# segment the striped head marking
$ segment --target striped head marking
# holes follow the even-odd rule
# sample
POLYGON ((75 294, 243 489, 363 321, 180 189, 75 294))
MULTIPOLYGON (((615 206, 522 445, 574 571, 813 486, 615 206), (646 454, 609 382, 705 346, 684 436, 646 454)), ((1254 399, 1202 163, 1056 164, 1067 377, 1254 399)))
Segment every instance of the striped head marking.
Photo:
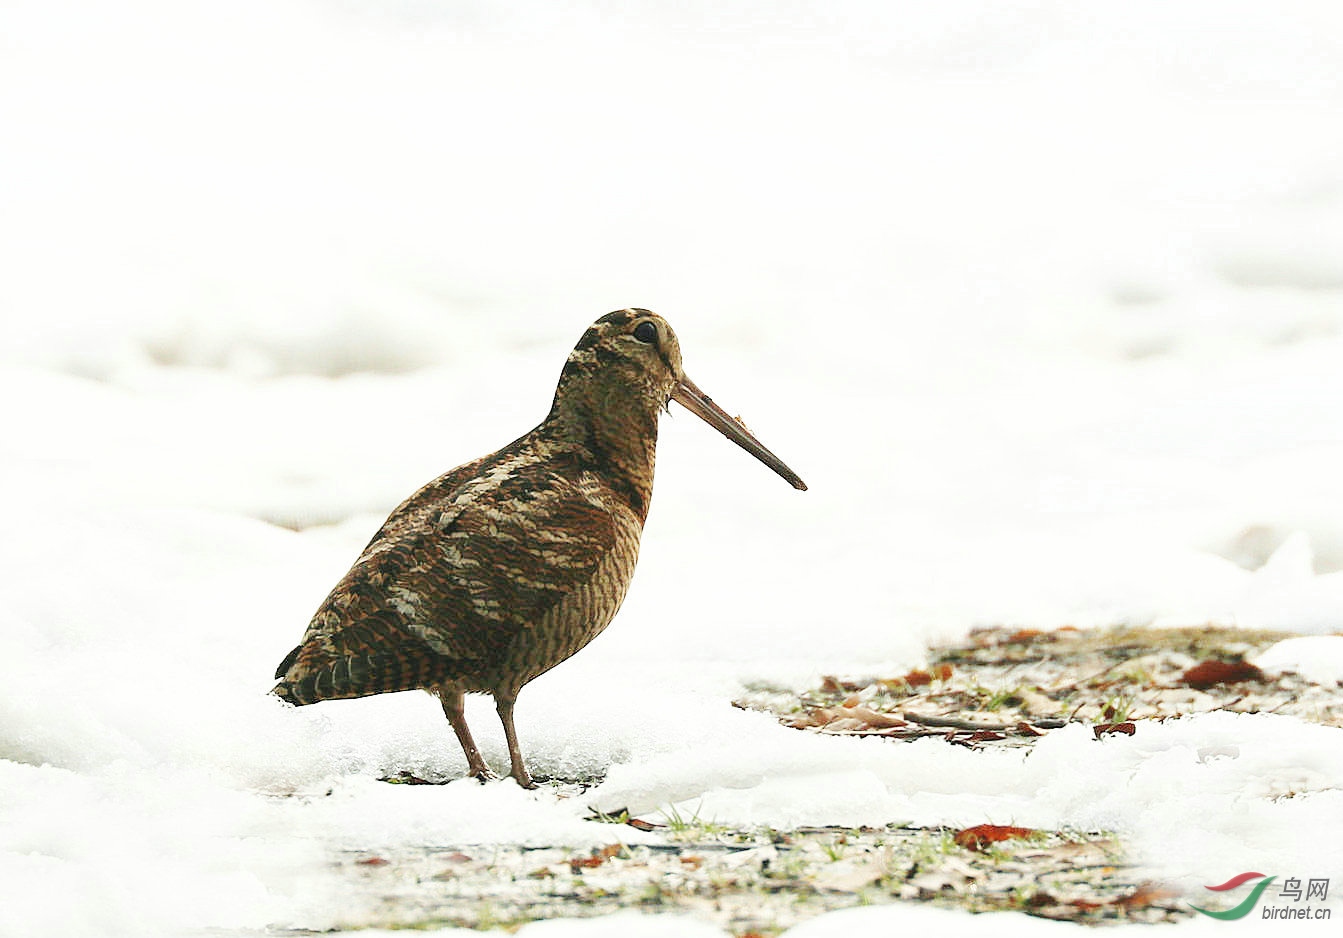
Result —
POLYGON ((582 432, 582 437, 597 445, 619 447, 620 436, 627 446, 636 439, 646 444, 649 484, 658 410, 674 400, 755 456, 796 488, 807 489, 801 479, 761 443, 738 421, 728 415, 693 383, 683 372, 679 340, 665 319, 646 309, 632 308, 614 311, 598 319, 582 336, 565 363, 550 416, 554 422, 582 432))
POLYGON ((645 309, 624 309, 607 314, 599 319, 585 332, 568 357, 562 374, 559 393, 564 391, 566 383, 583 384, 590 392, 601 386, 602 406, 618 405, 615 396, 622 392, 633 399, 624 402, 652 415, 669 400, 672 390, 683 376, 679 343, 669 324, 661 317, 645 309))

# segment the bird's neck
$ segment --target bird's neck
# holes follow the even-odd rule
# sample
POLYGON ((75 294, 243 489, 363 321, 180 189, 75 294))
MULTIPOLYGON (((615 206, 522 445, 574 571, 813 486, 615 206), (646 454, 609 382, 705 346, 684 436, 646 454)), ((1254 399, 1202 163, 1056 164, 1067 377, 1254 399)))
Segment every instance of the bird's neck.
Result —
POLYGON ((570 448, 614 489, 625 497, 641 520, 646 518, 652 487, 657 437, 657 413, 648 413, 647 407, 630 407, 625 400, 609 399, 605 402, 569 399, 557 402, 542 427, 553 440, 570 448))

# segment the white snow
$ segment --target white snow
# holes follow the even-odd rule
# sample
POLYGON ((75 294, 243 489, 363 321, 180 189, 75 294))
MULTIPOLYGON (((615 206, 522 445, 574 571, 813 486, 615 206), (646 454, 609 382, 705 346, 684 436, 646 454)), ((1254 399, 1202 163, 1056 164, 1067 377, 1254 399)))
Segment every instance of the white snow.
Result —
MULTIPOLYGON (((605 844, 614 830, 582 820, 591 806, 681 810, 733 824, 1014 823, 1119 830, 1154 873, 1191 890, 1246 870, 1324 877, 1343 866, 1343 791, 1343 733, 1283 717, 1209 714, 1098 741, 1082 728, 1049 735, 1030 754, 812 737, 727 705, 748 679, 805 685, 822 673, 903 673, 928 645, 979 625, 1236 624, 1306 632, 1262 654, 1260 667, 1343 680, 1343 120, 1343 10, 1333 3, 760 4, 431 4, 408 0, 245 0, 225 5, 16 0, 0 9, 0 107, 5 185, 0 188, 0 520, 0 934, 170 935, 359 923, 373 902, 330 871, 338 851, 485 842, 605 844), (464 763, 434 701, 416 693, 291 710, 265 695, 274 667, 387 511, 422 482, 525 431, 544 414, 565 354, 595 316, 631 304, 658 309, 677 327, 690 375, 808 480, 799 494, 679 409, 663 421, 657 488, 634 587, 609 633, 523 693, 516 719, 534 771, 565 776, 610 771, 584 805, 511 786, 390 787, 374 780, 389 771, 460 775, 464 763)), ((789 933, 805 937, 959 923, 957 913, 895 906, 826 915, 789 933)), ((720 933, 710 925, 628 918, 527 925, 525 936, 720 933)), ((487 760, 507 761, 491 706, 480 699, 467 712, 487 760)), ((1006 915, 993 928, 1056 932, 1068 927, 1006 915)))
POLYGON ((1267 649, 1255 658, 1253 663, 1270 675, 1292 672, 1299 674, 1309 680, 1326 686, 1343 683, 1343 636, 1337 635, 1307 636, 1284 639, 1267 649))

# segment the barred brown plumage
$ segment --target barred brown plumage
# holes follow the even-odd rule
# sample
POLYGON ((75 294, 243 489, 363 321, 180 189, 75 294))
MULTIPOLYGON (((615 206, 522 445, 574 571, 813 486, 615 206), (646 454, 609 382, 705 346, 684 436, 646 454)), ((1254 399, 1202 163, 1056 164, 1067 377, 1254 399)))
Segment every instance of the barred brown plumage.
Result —
POLYGON ((678 340, 665 320, 645 309, 623 309, 602 317, 586 331, 566 360, 549 414, 536 428, 493 454, 465 464, 430 482, 396 508, 314 615, 300 644, 281 661, 273 693, 294 705, 420 688, 436 693, 464 751, 471 776, 493 777, 476 747, 463 716, 464 693, 492 694, 504 728, 513 776, 523 787, 533 786, 518 745, 511 711, 523 685, 576 653, 605 628, 621 604, 633 573, 651 495, 659 410, 675 399, 800 489, 807 486, 740 424, 725 414, 683 374, 678 340))

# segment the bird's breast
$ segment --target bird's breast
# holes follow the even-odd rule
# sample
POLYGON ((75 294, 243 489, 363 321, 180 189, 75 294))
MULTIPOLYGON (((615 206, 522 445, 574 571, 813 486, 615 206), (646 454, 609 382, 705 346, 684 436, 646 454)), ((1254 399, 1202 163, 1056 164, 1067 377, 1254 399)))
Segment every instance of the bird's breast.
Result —
POLYGON ((547 557, 540 565, 551 582, 566 584, 561 596, 547 609, 524 623, 509 647, 501 672, 510 676, 518 687, 576 653, 606 628, 623 602, 635 569, 643 521, 618 494, 610 492, 598 477, 579 477, 573 491, 582 507, 569 506, 575 525, 553 524, 540 528, 532 549, 547 557))

